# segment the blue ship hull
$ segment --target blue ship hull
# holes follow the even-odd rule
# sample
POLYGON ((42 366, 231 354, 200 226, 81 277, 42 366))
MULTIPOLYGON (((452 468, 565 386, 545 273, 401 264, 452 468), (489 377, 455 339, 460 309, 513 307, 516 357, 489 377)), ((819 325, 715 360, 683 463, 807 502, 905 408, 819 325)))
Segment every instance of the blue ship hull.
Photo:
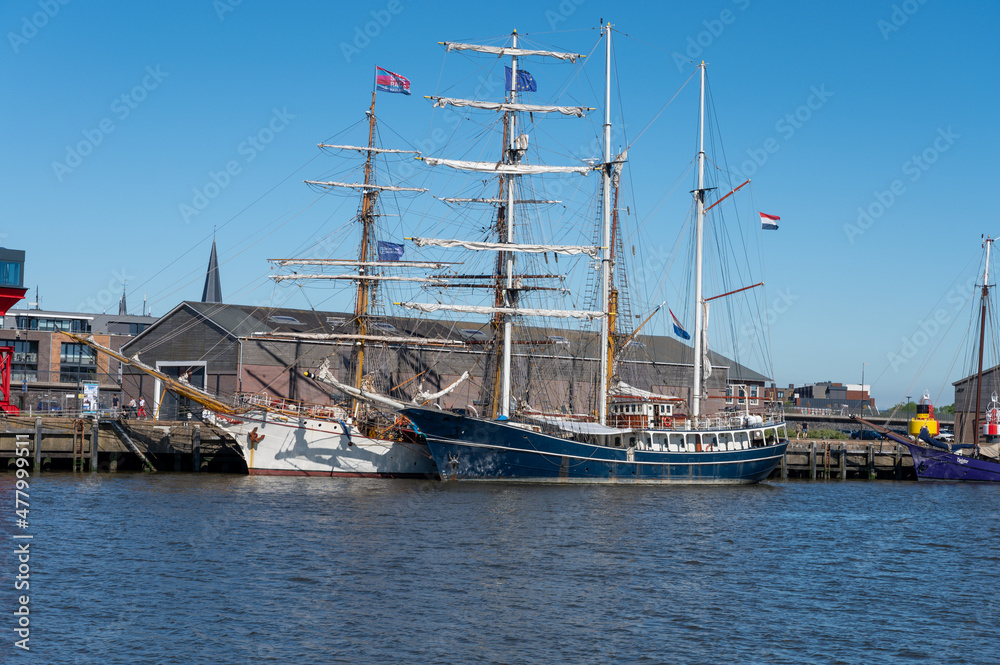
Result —
POLYGON ((674 452, 624 449, 582 442, 529 430, 506 422, 486 420, 421 408, 412 408, 401 411, 425 437, 442 480, 501 480, 547 482, 607 483, 748 484, 761 482, 767 478, 784 455, 788 442, 784 440, 766 446, 737 450, 706 452, 674 452))
POLYGON ((911 455, 918 480, 960 481, 971 482, 1000 482, 1000 463, 959 455, 954 453, 896 439, 908 448, 911 455))

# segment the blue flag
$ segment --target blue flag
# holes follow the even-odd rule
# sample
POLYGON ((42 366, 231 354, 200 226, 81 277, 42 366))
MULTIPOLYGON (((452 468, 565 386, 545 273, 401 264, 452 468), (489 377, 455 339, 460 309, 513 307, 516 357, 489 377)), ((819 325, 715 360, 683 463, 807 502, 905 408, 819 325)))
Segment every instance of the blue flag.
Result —
MULTIPOLYGON (((524 70, 519 69, 517 73, 517 91, 524 91, 537 92, 537 87, 536 82, 530 73, 524 70)), ((512 76, 512 70, 508 65, 505 69, 505 74, 506 90, 511 92, 512 88, 511 80, 512 76)))
POLYGON ((378 257, 379 260, 388 262, 399 261, 402 257, 404 253, 404 246, 405 245, 382 241, 377 241, 378 257))

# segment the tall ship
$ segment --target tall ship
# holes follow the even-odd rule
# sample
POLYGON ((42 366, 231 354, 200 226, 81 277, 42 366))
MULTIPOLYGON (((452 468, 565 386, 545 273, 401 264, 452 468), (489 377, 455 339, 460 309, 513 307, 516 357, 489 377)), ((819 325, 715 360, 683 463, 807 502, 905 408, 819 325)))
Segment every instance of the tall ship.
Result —
POLYGON ((427 190, 379 181, 378 159, 412 158, 416 151, 382 147, 377 144, 378 128, 375 107, 377 91, 408 93, 409 81, 396 74, 376 67, 371 102, 366 114, 367 142, 362 145, 320 143, 319 149, 338 155, 361 156, 360 177, 356 181, 308 180, 306 184, 326 192, 360 193, 357 213, 349 223, 342 244, 355 243, 356 255, 340 258, 272 259, 273 268, 290 268, 292 273, 271 275, 276 282, 298 280, 351 285, 354 307, 350 331, 272 334, 271 339, 298 339, 334 345, 350 345, 350 359, 342 370, 347 378, 340 382, 328 362, 306 376, 325 384, 337 399, 322 405, 261 394, 214 395, 142 363, 137 357, 129 358, 95 343, 92 338, 71 336, 161 381, 164 387, 184 399, 202 405, 204 418, 235 438, 251 475, 270 475, 417 478, 437 478, 437 470, 427 444, 397 412, 409 405, 421 404, 447 393, 451 386, 432 394, 423 392, 419 383, 403 380, 404 386, 388 384, 386 375, 379 371, 385 356, 399 346, 456 344, 456 340, 417 338, 389 331, 393 327, 385 323, 381 285, 393 281, 425 283, 434 280, 406 275, 413 270, 441 268, 444 264, 401 261, 401 246, 384 237, 382 196, 386 194, 417 195, 427 190))
POLYGON ((491 205, 495 216, 486 238, 410 238, 417 247, 449 248, 474 253, 494 253, 491 303, 475 305, 460 304, 445 298, 433 303, 397 302, 397 306, 424 312, 446 311, 490 316, 490 349, 484 356, 479 399, 462 408, 408 406, 400 411, 425 439, 443 480, 498 480, 597 483, 757 483, 767 478, 785 453, 788 440, 782 417, 740 412, 706 413, 708 375, 707 318, 709 298, 703 293, 703 235, 710 188, 705 185, 705 65, 700 65, 699 141, 696 184, 693 194, 695 221, 693 292, 695 316, 692 387, 689 401, 642 389, 623 379, 622 354, 637 342, 625 300, 618 191, 627 150, 612 156, 611 131, 612 25, 601 25, 605 51, 603 155, 595 161, 556 166, 535 162, 530 136, 546 135, 536 124, 536 116, 582 117, 590 107, 531 104, 524 93, 537 89, 528 67, 536 71, 546 62, 575 63, 585 56, 522 45, 516 32, 502 45, 442 42, 448 52, 503 58, 507 84, 503 101, 432 97, 435 106, 480 109, 502 114, 502 147, 496 161, 420 157, 430 167, 445 167, 494 189, 494 195, 450 200, 491 205), (538 408, 523 376, 532 366, 531 357, 518 344, 517 331, 533 318, 599 324, 599 368, 594 377, 592 413, 568 413, 565 407, 538 408), (571 245, 552 244, 560 234, 559 226, 542 227, 547 237, 539 239, 531 218, 538 205, 551 202, 532 194, 545 189, 533 184, 532 178, 550 173, 566 178, 596 175, 601 179, 596 243, 571 245), (596 307, 555 308, 530 302, 546 289, 538 280, 552 276, 536 270, 539 255, 564 263, 590 256, 594 263, 597 285, 596 307))

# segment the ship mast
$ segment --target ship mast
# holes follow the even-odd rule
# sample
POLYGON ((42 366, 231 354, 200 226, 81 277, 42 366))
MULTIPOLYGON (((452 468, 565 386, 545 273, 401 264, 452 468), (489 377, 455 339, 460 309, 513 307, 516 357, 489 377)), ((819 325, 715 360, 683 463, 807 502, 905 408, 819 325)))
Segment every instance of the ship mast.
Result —
POLYGON ((980 411, 983 365, 983 358, 985 334, 985 327, 987 312, 990 251, 993 239, 988 237, 985 239, 986 253, 984 274, 981 298, 981 317, 976 398, 974 424, 974 444, 978 447, 980 432, 980 411))
MULTIPOLYGON (((509 417, 511 390, 511 365, 513 316, 507 312, 503 318, 501 381, 501 390, 498 414, 504 417, 509 417)), ((506 232, 504 242, 514 243, 514 188, 515 176, 512 175, 505 180, 507 199, 505 209, 506 232)), ((513 252, 506 252, 504 267, 504 307, 515 307, 513 295, 513 270, 514 256, 513 252)), ((515 113, 509 111, 506 115, 507 126, 506 128, 507 140, 508 163, 515 164, 518 160, 515 113)), ((509 98, 511 104, 517 103, 518 63, 517 54, 511 57, 511 88, 509 98)), ((515 29, 512 36, 512 48, 517 49, 518 35, 515 29)))
POLYGON ((698 173, 697 188, 694 192, 696 207, 696 245, 695 268, 695 328, 693 392, 692 397, 692 415, 696 422, 701 414, 701 406, 703 362, 702 358, 704 338, 703 329, 704 325, 703 314, 704 303, 702 289, 703 235, 705 201, 704 176, 704 164, 705 160, 704 141, 705 73, 705 62, 700 65, 701 72, 700 81, 699 131, 698 173))
MULTIPOLYGON (((371 106, 368 111, 369 121, 368 151, 366 155, 364 174, 364 183, 366 187, 363 191, 360 218, 362 225, 362 233, 358 259, 360 264, 359 273, 364 274, 367 267, 365 263, 370 261, 369 254, 371 250, 374 221, 374 206, 378 193, 377 189, 368 187, 374 184, 374 171, 373 167, 375 126, 376 120, 374 112, 377 90, 373 87, 371 106)), ((353 375, 351 386, 360 389, 363 375, 365 348, 364 336, 367 335, 367 328, 371 290, 370 280, 358 279, 355 308, 356 332, 360 337, 353 349, 352 358, 353 375)), ((352 411, 356 410, 358 403, 357 399, 352 398, 352 411)))
POLYGON ((603 250, 601 266, 601 303, 606 315, 601 318, 600 375, 598 391, 598 421, 602 426, 607 424, 607 410, 609 375, 610 331, 610 292, 612 252, 611 243, 611 205, 610 196, 612 163, 611 162, 611 121, 610 117, 611 83, 611 26, 609 22, 604 27, 606 40, 605 95, 605 107, 603 131, 604 137, 604 154, 602 174, 602 243, 603 250))

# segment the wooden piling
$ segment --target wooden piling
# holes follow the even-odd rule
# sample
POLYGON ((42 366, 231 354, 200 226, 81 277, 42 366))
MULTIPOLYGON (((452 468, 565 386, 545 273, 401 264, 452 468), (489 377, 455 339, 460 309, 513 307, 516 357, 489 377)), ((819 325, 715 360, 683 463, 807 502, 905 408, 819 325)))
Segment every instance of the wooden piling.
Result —
POLYGON ((97 473, 98 467, 97 469, 99 445, 99 425, 97 417, 95 416, 92 423, 91 438, 91 450, 90 471, 93 473, 97 473))
POLYGON ((200 472, 201 456, 201 429, 200 425, 196 425, 193 427, 192 440, 192 453, 193 471, 196 473, 200 472))
POLYGON ((846 443, 842 444, 841 443, 839 460, 840 472, 840 480, 846 480, 847 474, 847 466, 846 462, 847 458, 847 444, 846 443))
POLYGON ((810 480, 816 480, 816 473, 817 469, 816 464, 816 442, 814 441, 810 443, 809 462, 809 476, 810 480))
POLYGON ((36 417, 35 422, 34 451, 34 456, 33 471, 36 473, 40 473, 42 469, 41 459, 42 435, 42 421, 41 417, 36 417))
POLYGON ((868 478, 871 480, 876 478, 875 465, 875 459, 874 446, 870 443, 866 448, 867 466, 868 478))

